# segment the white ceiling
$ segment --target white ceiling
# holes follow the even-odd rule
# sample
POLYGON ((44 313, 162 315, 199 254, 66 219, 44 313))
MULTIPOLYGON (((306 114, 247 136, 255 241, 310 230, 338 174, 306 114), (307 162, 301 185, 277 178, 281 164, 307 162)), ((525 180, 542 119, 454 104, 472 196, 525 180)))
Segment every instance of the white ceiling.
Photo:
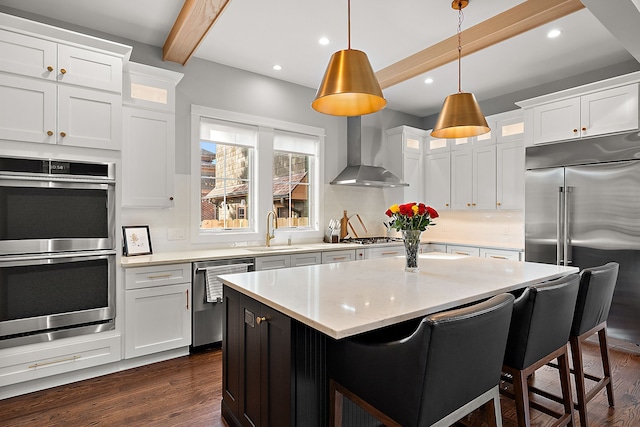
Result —
MULTIPOLYGON (((332 53, 347 47, 347 0, 304 1, 296 0, 230 0, 229 4, 194 56, 313 88, 317 88, 332 53), (322 46, 317 42, 322 35, 330 39, 330 45, 322 46), (283 66, 281 71, 272 70, 274 63, 283 66)), ((633 59, 623 47, 586 8, 578 12, 462 59, 462 91, 473 92, 480 101, 518 90, 551 82, 633 59), (545 34, 552 28, 562 29, 563 35, 556 39, 548 39, 545 34)), ((353 0, 351 6, 351 48, 366 51, 373 68, 377 71, 456 33, 458 17, 449 0, 353 0)), ((37 14, 156 46, 162 46, 183 4, 183 0, 118 0, 100 1, 74 0, 0 0, 1 5, 37 14)), ((452 63, 410 80, 383 90, 389 108, 422 117, 438 112, 445 96, 457 92, 457 64, 452 63), (435 81, 430 86, 423 82, 428 75, 435 81)), ((463 30, 523 2, 525 0, 472 0, 464 12, 463 30)))

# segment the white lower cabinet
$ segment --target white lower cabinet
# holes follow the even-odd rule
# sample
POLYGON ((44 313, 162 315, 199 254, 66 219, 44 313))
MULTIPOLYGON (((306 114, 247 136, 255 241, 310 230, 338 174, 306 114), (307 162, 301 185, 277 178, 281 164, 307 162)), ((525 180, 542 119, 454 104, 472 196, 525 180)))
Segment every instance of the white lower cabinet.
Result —
POLYGON ((121 335, 112 331, 81 337, 77 337, 49 342, 0 350, 0 389, 5 386, 65 373, 114 362, 121 361, 121 335))
POLYGON ((521 261, 521 251, 515 251, 496 249, 490 249, 480 248, 480 257, 489 258, 500 259, 521 261))
POLYGON ((290 255, 291 259, 291 267, 311 265, 321 264, 322 258, 320 252, 314 252, 310 253, 304 253, 294 254, 290 255))
POLYGON ((480 257, 480 249, 476 247, 462 246, 447 245, 447 253, 459 255, 471 256, 480 257))
POLYGON ((447 244, 427 243, 425 244, 421 244, 420 248, 420 252, 423 253, 435 252, 442 253, 447 253, 447 244))
POLYGON ((304 253, 277 255, 258 257, 255 260, 255 270, 259 271, 276 269, 292 267, 319 264, 321 263, 321 256, 320 252, 313 252, 311 253, 304 253))
POLYGON ((364 258, 369 259, 384 258, 389 257, 404 256, 405 252, 404 245, 396 245, 392 246, 388 246, 371 248, 364 248, 364 258))
POLYGON ((191 277, 191 271, 190 264, 185 264, 132 268, 126 270, 125 277, 126 288, 125 295, 125 330, 124 349, 125 358, 132 358, 191 345, 191 307, 190 303, 191 277))
POLYGON ((274 255, 272 256, 259 257, 255 258, 255 270, 258 271, 269 270, 274 269, 287 268, 291 266, 291 260, 290 255, 274 255))
POLYGON ((334 251, 322 252, 322 264, 326 264, 331 263, 352 261, 356 260, 356 249, 346 250, 334 251))

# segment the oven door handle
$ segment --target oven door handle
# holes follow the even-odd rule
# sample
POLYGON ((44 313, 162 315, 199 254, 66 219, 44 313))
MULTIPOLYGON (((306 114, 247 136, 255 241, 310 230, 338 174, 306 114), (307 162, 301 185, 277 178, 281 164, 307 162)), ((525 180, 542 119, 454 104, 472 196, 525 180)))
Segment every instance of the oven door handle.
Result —
POLYGON ((83 261, 93 259, 102 259, 117 255, 115 250, 97 250, 99 251, 75 252, 47 253, 33 255, 7 256, 0 256, 0 267, 5 267, 29 265, 38 265, 62 263, 83 261))

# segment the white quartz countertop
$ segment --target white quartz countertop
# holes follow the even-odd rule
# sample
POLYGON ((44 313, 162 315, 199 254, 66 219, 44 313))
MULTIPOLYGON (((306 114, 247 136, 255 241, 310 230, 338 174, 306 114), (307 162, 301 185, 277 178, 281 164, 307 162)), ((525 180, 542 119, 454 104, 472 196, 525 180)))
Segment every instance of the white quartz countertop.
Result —
POLYGON ((419 273, 408 273, 404 271, 405 257, 388 258, 235 274, 219 276, 224 284, 288 316, 335 339, 340 339, 418 317, 448 309, 578 271, 577 267, 565 267, 545 264, 433 253, 419 255, 419 273))
MULTIPOLYGON (((121 264, 124 268, 167 264, 222 259, 250 257, 324 251, 332 251, 363 248, 367 246, 353 243, 304 243, 306 244, 282 245, 267 247, 263 246, 247 247, 249 246, 241 247, 213 249, 189 250, 128 257, 122 257, 121 264)), ((380 244, 377 246, 390 245, 402 245, 402 242, 380 244)))
MULTIPOLYGON (((192 250, 159 253, 150 255, 140 255, 121 258, 121 265, 125 268, 201 261, 221 259, 251 257, 291 254, 296 253, 334 251, 352 249, 364 249, 376 247, 404 245, 401 241, 366 245, 350 243, 306 243, 289 245, 281 245, 269 247, 259 246, 254 247, 242 246, 227 248, 192 250)), ((522 250, 517 248, 502 246, 480 245, 474 244, 473 246, 501 249, 522 250)), ((423 244, 430 243, 444 243, 446 242, 422 242, 423 244)), ((456 243, 463 246, 469 245, 465 243, 456 243)))

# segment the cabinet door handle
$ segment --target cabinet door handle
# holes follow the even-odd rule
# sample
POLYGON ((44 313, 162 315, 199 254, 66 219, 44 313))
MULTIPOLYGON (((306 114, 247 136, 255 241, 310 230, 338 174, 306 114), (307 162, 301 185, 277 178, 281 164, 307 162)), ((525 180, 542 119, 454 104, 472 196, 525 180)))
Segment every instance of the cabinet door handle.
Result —
POLYGON ((446 203, 445 206, 448 207, 449 205, 449 203, 446 203))
POLYGON ((64 75, 65 74, 67 73, 67 70, 63 68, 61 70, 60 68, 60 73, 64 75))
POLYGON ((29 365, 28 368, 32 369, 40 367, 64 362, 69 361, 74 361, 82 357, 79 355, 75 355, 70 357, 69 357, 41 363, 36 363, 32 365, 29 365))
POLYGON ((53 131, 49 130, 46 132, 48 136, 52 136, 53 135, 53 131))
POLYGON ((266 322, 267 320, 267 318, 263 316, 264 317, 256 317, 256 322, 259 324, 263 323, 261 322, 266 322))
POLYGON ((574 133, 577 133, 578 131, 577 127, 576 129, 575 127, 573 130, 574 133))
POLYGON ((506 261, 507 257, 503 256, 491 255, 491 258, 498 259, 505 259, 506 261))
POLYGON ((60 132, 60 136, 62 137, 66 137, 68 135, 64 132, 60 132))
POLYGON ((186 293, 186 309, 189 310, 189 291, 187 288, 186 293))
POLYGON ((582 130, 584 132, 586 132, 587 128, 586 127, 582 127, 581 131, 582 130))
POLYGON ((476 203, 472 203, 472 206, 476 206, 476 203))
POLYGON ((501 203, 499 202, 496 203, 497 206, 501 206, 501 203))
POLYGON ((342 257, 334 257, 333 260, 344 260, 347 258, 344 256, 342 257))
POLYGON ((469 207, 472 205, 469 203, 467 203, 467 206, 469 207))
POLYGON ((47 66, 47 71, 52 72, 54 69, 52 66, 47 66))
POLYGON ((456 251, 455 254, 462 255, 466 255, 466 256, 470 255, 468 253, 456 251))
POLYGON ((172 275, 171 273, 168 274, 150 275, 149 274, 148 279, 149 279, 168 278, 173 276, 172 275))
POLYGON ((397 255, 398 253, 398 251, 395 251, 391 252, 382 252, 382 255, 397 255))

